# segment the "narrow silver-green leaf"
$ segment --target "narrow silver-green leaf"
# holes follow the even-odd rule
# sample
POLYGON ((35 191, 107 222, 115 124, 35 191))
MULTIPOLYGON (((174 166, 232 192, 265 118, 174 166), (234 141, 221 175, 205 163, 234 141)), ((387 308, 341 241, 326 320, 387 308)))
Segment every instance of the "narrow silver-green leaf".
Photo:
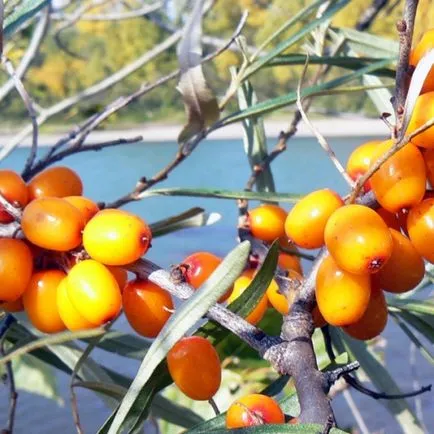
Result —
POLYGON ((178 58, 181 72, 180 76, 180 80, 177 88, 182 95, 188 119, 187 123, 179 135, 178 142, 182 143, 212 124, 219 119, 219 108, 216 98, 206 82, 201 65, 202 51, 201 47, 202 25, 202 13, 204 0, 197 0, 194 4, 193 10, 185 26, 178 50, 178 58))
POLYGON ((250 250, 250 242, 243 242, 236 247, 223 261, 217 268, 203 286, 178 308, 165 325, 149 349, 130 388, 124 398, 109 429, 109 434, 114 434, 119 432, 123 429, 127 431, 134 427, 136 422, 134 418, 129 419, 129 414, 133 412, 136 401, 142 389, 151 377, 154 371, 170 349, 207 311, 227 290, 241 273, 245 266, 250 250))
MULTIPOLYGON (((318 434, 324 432, 324 426, 313 424, 283 424, 281 425, 273 424, 267 425, 259 425, 246 428, 230 429, 218 429, 206 431, 207 433, 218 434, 282 434, 286 433, 303 434, 318 434)), ((331 434, 346 434, 348 433, 337 428, 333 428, 328 431, 331 434)), ((197 434, 201 433, 205 434, 205 431, 198 431, 197 434)))
POLYGON ((393 306, 400 309, 406 310, 411 312, 415 312, 422 313, 434 316, 434 302, 429 300, 421 300, 406 298, 408 299, 399 299, 395 297, 388 297, 387 299, 388 305, 393 306))

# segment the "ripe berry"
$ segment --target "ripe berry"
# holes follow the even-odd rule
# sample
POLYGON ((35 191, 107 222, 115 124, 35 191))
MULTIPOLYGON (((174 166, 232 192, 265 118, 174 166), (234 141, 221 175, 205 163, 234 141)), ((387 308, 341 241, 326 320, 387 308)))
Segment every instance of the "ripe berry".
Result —
POLYGON ((68 196, 63 198, 72 205, 76 207, 82 213, 84 220, 85 225, 99 210, 99 209, 95 202, 85 197, 81 196, 68 196))
MULTIPOLYGON (((236 300, 249 286, 253 279, 253 272, 249 272, 242 275, 234 282, 233 290, 228 299, 229 304, 236 300)), ((246 321, 254 325, 258 323, 263 317, 267 309, 268 305, 268 299, 266 294, 264 294, 250 314, 245 318, 246 321)), ((273 282, 269 285, 273 285, 273 282)))
POLYGON ((173 306, 172 298, 168 292, 151 282, 142 280, 135 280, 127 284, 122 293, 123 307, 125 315, 129 323, 136 332, 141 335, 148 338, 155 338, 170 317, 173 306))
POLYGON ((21 297, 16 300, 2 303, 0 303, 0 309, 3 309, 4 311, 13 313, 14 312, 20 312, 24 310, 24 306, 23 304, 22 297, 21 297))
POLYGON ((375 210, 377 214, 379 214, 389 228, 392 228, 398 231, 400 231, 401 228, 400 223, 398 219, 398 215, 396 213, 392 213, 381 207, 375 210))
POLYGON ((351 273, 357 274, 374 273, 381 269, 390 257, 392 253, 393 245, 392 237, 388 228, 384 221, 376 212, 369 208, 361 205, 345 205, 334 212, 328 221, 325 230, 325 243, 330 253, 340 268, 351 273))
POLYGON ((87 224, 83 232, 83 245, 88 254, 94 259, 106 265, 125 265, 135 261, 145 254, 150 245, 152 236, 150 228, 142 219, 135 215, 126 211, 115 209, 104 209, 96 214, 87 224))
POLYGON ((55 166, 47 169, 41 172, 31 179, 28 185, 29 196, 31 200, 44 197, 55 197, 78 196, 83 193, 83 187, 82 182, 77 173, 68 167, 60 166, 55 166))
POLYGON ((379 335, 384 329, 387 323, 388 314, 386 301, 382 290, 373 285, 371 290, 371 294, 368 306, 362 317, 356 322, 343 328, 346 333, 355 339, 364 340, 369 340, 379 335))
POLYGON ((55 333, 63 331, 66 328, 59 314, 57 306, 57 290, 60 283, 65 278, 65 273, 59 270, 45 270, 34 273, 23 296, 23 302, 25 310, 32 325, 39 330, 45 333, 55 333))
POLYGON ((33 272, 33 258, 30 249, 24 241, 16 239, 0 238, 0 302, 5 302, 14 301, 21 297, 28 285, 33 272))
MULTIPOLYGON (((380 167, 373 175, 371 179, 372 190, 381 206, 392 213, 398 212, 401 208, 412 207, 421 201, 424 195, 426 188, 426 173, 424 160, 421 151, 410 142, 383 163, 380 167)), ((379 145, 377 151, 375 161, 389 150, 393 145, 393 140, 388 140, 379 145)))
POLYGON ((122 292, 126 285, 128 280, 128 272, 123 268, 115 266, 107 266, 108 271, 109 270, 116 280, 121 291, 122 292))
POLYGON ((84 330, 91 329, 96 327, 96 325, 91 323, 84 318, 78 311, 74 306, 71 301, 68 294, 67 281, 66 276, 59 284, 57 290, 56 299, 58 312, 61 319, 65 325, 68 330, 73 331, 84 330))
POLYGON ((278 265, 284 270, 288 270, 286 271, 292 270, 303 276, 303 272, 301 264, 300 257, 287 253, 281 252, 283 253, 279 253, 278 260, 278 265))
POLYGON ((170 374, 174 382, 183 393, 192 399, 197 400, 208 400, 212 398, 219 389, 221 382, 221 369, 219 357, 216 350, 207 339, 197 336, 192 336, 183 338, 176 343, 167 354, 167 363, 170 374))
POLYGON ((421 256, 430 262, 434 264, 434 198, 432 199, 426 199, 416 206, 411 209, 408 215, 407 222, 407 227, 410 239, 413 245, 421 256))
POLYGON ((287 214, 285 210, 277 205, 266 204, 249 211, 249 215, 250 229, 254 237, 267 242, 271 242, 278 238, 282 237, 284 234, 284 225, 287 214))
POLYGON ((67 290, 68 296, 76 310, 89 322, 97 326, 99 326, 113 319, 119 314, 122 304, 122 298, 120 290, 115 278, 109 270, 103 264, 91 259, 82 261, 71 268, 67 278, 67 290))
MULTIPOLYGON (((373 156, 375 153, 377 148, 381 141, 376 140, 367 142, 357 147, 351 154, 347 162, 346 171, 351 178, 356 181, 367 172, 369 168, 373 161, 373 156)), ((370 180, 365 183, 364 188, 365 192, 371 190, 370 180)))
POLYGON ((317 305, 316 305, 311 312, 312 316, 313 323, 315 328, 321 328, 327 325, 327 323, 323 316, 322 315, 317 305))
POLYGON ((230 429, 270 424, 283 424, 285 421, 285 416, 277 402, 273 399, 265 395, 257 394, 250 394, 236 400, 229 408, 226 415, 226 428, 230 429))
POLYGON ((344 203, 338 194, 328 189, 323 189, 312 192, 299 201, 290 211, 285 222, 285 230, 286 234, 294 243, 303 248, 310 249, 320 248, 324 243, 324 231, 327 221, 334 211, 341 207, 344 203))
MULTIPOLYGON (((430 50, 434 48, 434 29, 429 29, 431 30, 426 31, 420 40, 411 52, 409 62, 415 68, 419 62, 424 55, 430 50)), ((422 93, 434 91, 434 68, 431 69, 426 78, 422 88, 422 93)))
POLYGON ((342 326, 351 324, 360 320, 367 308, 369 301, 371 289, 370 276, 366 274, 356 274, 350 273, 341 269, 329 254, 322 262, 319 267, 316 279, 316 299, 318 307, 324 319, 330 324, 336 326, 342 326))
POLYGON ((290 286, 287 288, 285 294, 279 287, 277 283, 274 278, 268 287, 266 292, 268 299, 270 303, 277 311, 283 315, 287 315, 293 303, 297 290, 301 284, 303 280, 302 276, 294 270, 289 270, 287 278, 292 282, 287 284, 290 286))
MULTIPOLYGON (((0 171, 0 194, 12 204, 21 208, 23 208, 29 201, 27 187, 20 175, 13 171, 4 169, 0 171)), ((0 223, 11 223, 14 219, 0 204, 0 223)))
POLYGON ((425 163, 427 178, 432 188, 433 186, 434 188, 434 149, 427 149, 423 151, 423 156, 425 163))
MULTIPOLYGON (((417 99, 407 130, 407 134, 414 132, 416 130, 434 117, 434 105, 432 104, 434 96, 434 92, 430 92, 420 95, 417 99)), ((423 148, 434 148, 434 127, 432 126, 421 133, 412 138, 411 141, 413 144, 423 148)))
POLYGON ((372 276, 373 281, 379 287, 384 290, 395 293, 400 293, 408 291, 412 289, 423 279, 425 272, 424 261, 415 248, 409 239, 394 229, 390 229, 393 241, 393 248, 391 257, 383 268, 377 273, 372 276))
MULTIPOLYGON (((197 252, 190 255, 183 260, 182 265, 186 267, 185 275, 185 279, 193 288, 198 289, 207 280, 217 267, 221 264, 222 260, 220 257, 208 252, 197 252)), ((231 292, 231 288, 217 301, 221 302, 225 301, 229 296, 231 292)))
POLYGON ((81 244, 81 235, 84 225, 83 217, 80 211, 72 205, 63 199, 53 197, 37 199, 29 203, 24 210, 21 223, 24 234, 29 241, 38 246, 46 249, 58 251, 68 251, 77 247, 81 244))

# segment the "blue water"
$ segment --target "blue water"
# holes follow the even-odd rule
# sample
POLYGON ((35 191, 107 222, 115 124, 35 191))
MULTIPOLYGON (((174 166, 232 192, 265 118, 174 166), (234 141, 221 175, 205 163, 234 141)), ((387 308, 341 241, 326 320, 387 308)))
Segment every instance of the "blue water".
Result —
MULTIPOLYGON (((182 197, 153 197, 125 206, 149 222, 153 222, 196 206, 204 207, 207 211, 221 213, 222 219, 212 227, 189 229, 155 239, 151 250, 147 256, 153 261, 165 267, 178 262, 187 254, 199 250, 208 250, 220 255, 227 253, 234 245, 236 234, 237 209, 234 201, 218 199, 202 199, 182 197)), ((64 162, 77 171, 82 178, 85 186, 84 194, 96 201, 113 201, 133 188, 137 180, 143 176, 150 177, 172 160, 178 147, 175 143, 146 143, 107 149, 99 152, 87 152, 70 157, 64 162)), ((241 140, 225 141, 207 140, 158 187, 195 187, 243 190, 249 172, 241 140)), ((277 190, 286 193, 307 193, 314 189, 327 187, 335 189, 342 194, 346 193, 346 185, 322 149, 313 139, 302 138, 290 141, 286 152, 273 162, 273 169, 277 190)), ((68 377, 59 373, 58 378, 60 391, 66 406, 60 407, 50 400, 22 392, 19 397, 15 433, 75 433, 69 405, 68 377)), ((385 355, 389 368, 403 390, 412 390, 414 377, 409 364, 409 342, 390 320, 384 335, 387 340, 385 355)), ((353 397, 357 404, 370 432, 399 433, 400 429, 382 405, 368 397, 352 392, 353 397)), ((78 399, 82 424, 86 433, 94 433, 110 412, 92 392, 78 390, 78 399)), ((97 359, 123 374, 133 376, 138 366, 138 362, 106 354, 95 354, 97 359)), ((344 162, 355 147, 368 138, 332 138, 331 143, 338 157, 344 162)), ((355 426, 355 422, 342 396, 338 396, 333 403, 339 425, 343 427, 355 426)), ((29 150, 19 149, 5 161, 0 163, 0 167, 20 170, 29 150)), ((432 367, 419 355, 416 359, 417 367, 417 378, 425 385, 433 379, 432 367)), ((420 397, 426 425, 434 427, 433 405, 432 394, 425 394, 420 397)), ((0 386, 0 428, 5 425, 6 413, 8 403, 6 387, 0 386)), ((130 330, 123 317, 117 324, 118 329, 130 330)))

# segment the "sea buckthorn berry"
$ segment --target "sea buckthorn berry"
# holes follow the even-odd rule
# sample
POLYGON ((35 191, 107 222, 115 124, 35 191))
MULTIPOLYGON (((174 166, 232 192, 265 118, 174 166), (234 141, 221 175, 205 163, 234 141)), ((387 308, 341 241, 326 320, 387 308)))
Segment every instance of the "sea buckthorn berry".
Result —
POLYGON ((407 227, 410 240, 420 255, 430 262, 434 264, 434 198, 432 199, 426 199, 410 210, 407 219, 407 227))
POLYGON ((327 221, 334 211, 341 207, 344 203, 338 194, 328 189, 314 191, 302 199, 291 209, 285 222, 285 230, 286 234, 294 243, 303 248, 310 249, 320 248, 324 243, 324 231, 327 221))
POLYGON ((357 274, 374 273, 381 269, 390 257, 392 253, 393 243, 389 229, 383 219, 373 210, 365 206, 353 204, 354 205, 347 205, 335 211, 328 221, 325 230, 325 243, 330 253, 340 268, 351 273, 357 274))
POLYGON ((126 285, 128 280, 128 272, 123 268, 115 266, 107 266, 107 268, 112 274, 115 278, 121 291, 122 292, 126 285))
MULTIPOLYGON (((367 172, 369 168, 373 161, 373 157, 379 144, 382 142, 378 140, 374 140, 365 143, 357 147, 351 154, 347 162, 346 171, 351 178, 356 181, 367 172)), ((364 188, 365 192, 371 190, 370 179, 365 183, 364 188)))
MULTIPOLYGON (((434 117, 434 107, 433 103, 434 99, 434 92, 429 92, 418 96, 408 127, 406 134, 412 133, 434 117)), ((432 126, 410 139, 413 144, 423 148, 434 148, 434 127, 432 126)))
POLYGON ((357 322, 363 315, 368 305, 370 296, 371 287, 370 276, 366 274, 356 274, 350 273, 341 269, 330 255, 323 259, 318 270, 316 281, 316 299, 318 307, 323 317, 327 323, 336 326, 342 326, 351 324, 357 322))
POLYGON ((361 340, 369 340, 379 335, 384 329, 387 323, 388 315, 387 305, 383 291, 374 285, 372 285, 370 298, 368 306, 362 317, 356 322, 343 328, 344 331, 353 338, 361 340))
MULTIPOLYGON (((372 190, 381 206, 390 212, 395 213, 402 208, 414 206, 422 200, 426 189, 426 174, 425 165, 422 154, 417 147, 409 143, 388 159, 373 175, 371 179, 372 190)), ((388 140, 379 145, 375 160, 376 160, 388 151, 393 145, 393 140, 388 140)))
POLYGON ((271 242, 278 238, 282 237, 284 234, 284 226, 287 213, 284 209, 276 205, 269 204, 265 204, 249 211, 249 216, 250 230, 254 237, 267 242, 271 242))
POLYGON ((427 178, 432 188, 433 186, 434 188, 434 148, 432 149, 428 149, 424 150, 423 155, 423 156, 425 163, 427 178))
POLYGON ((150 281, 137 280, 129 282, 122 293, 123 307, 125 315, 129 323, 136 332, 141 335, 148 338, 155 338, 170 317, 173 306, 172 298, 168 292, 150 281))
POLYGON ((16 300, 2 303, 0 303, 0 309, 3 309, 4 311, 13 313, 14 312, 20 312, 24 310, 24 306, 23 304, 22 297, 21 297, 16 300))
MULTIPOLYGON (((0 171, 0 194, 12 204, 15 206, 22 208, 29 202, 27 187, 20 175, 13 171, 4 169, 0 171)), ((0 207, 0 223, 8 223, 13 221, 14 217, 7 212, 1 204, 0 207)))
POLYGON ((85 224, 99 211, 97 204, 91 200, 85 197, 81 196, 68 196, 63 198, 65 200, 74 206, 79 209, 83 216, 85 224))
POLYGON ((47 169, 41 172, 31 179, 28 185, 30 200, 45 197, 58 197, 75 196, 83 194, 83 187, 81 179, 76 172, 69 168, 64 166, 55 166, 47 169))
MULTIPOLYGON (((253 279, 253 275, 254 271, 249 270, 235 280, 232 291, 228 299, 229 304, 235 301, 249 286, 253 279)), ((258 323, 263 317, 267 309, 268 305, 268 299, 265 293, 256 306, 252 311, 245 319, 249 323, 254 325, 258 323)), ((270 285, 273 285, 274 280, 270 285)))
POLYGON ((392 213, 381 207, 375 210, 381 217, 389 228, 392 228, 398 231, 400 231, 401 226, 396 213, 392 213))
POLYGON ((192 399, 197 400, 209 400, 215 395, 219 388, 221 383, 221 367, 219 357, 216 350, 208 340, 202 337, 196 336, 192 336, 183 338, 176 343, 167 354, 167 363, 170 374, 174 382, 183 393, 192 399))
POLYGON ((115 209, 104 209, 96 214, 87 224, 83 232, 83 245, 88 254, 94 259, 106 265, 125 265, 135 261, 145 254, 150 246, 152 235, 149 226, 139 217, 126 211, 115 209))
POLYGON ((285 421, 285 416, 278 403, 272 398, 268 396, 259 394, 250 394, 236 400, 229 408, 226 415, 226 428, 230 429, 269 424, 283 424, 285 421))
POLYGON ((266 294, 270 303, 277 311, 283 315, 287 315, 292 305, 295 298, 296 293, 303 280, 302 276, 294 270, 288 270, 288 278, 290 283, 285 294, 279 287, 276 281, 273 279, 267 289, 266 294))
POLYGON ((37 199, 29 203, 24 210, 21 223, 24 234, 30 242, 40 247, 51 250, 60 251, 68 251, 77 247, 81 244, 81 235, 84 225, 83 217, 80 211, 75 207, 61 198, 50 197, 52 198, 45 198, 37 199))
MULTIPOLYGON (((420 40, 411 52, 409 62, 415 68, 419 62, 424 55, 430 50, 434 48, 434 29, 430 29, 425 32, 420 40)), ((424 82, 421 93, 424 93, 434 91, 434 68, 431 68, 424 82)))
POLYGON ((67 288, 68 296, 76 310, 89 322, 97 326, 101 325, 113 319, 119 314, 122 304, 122 296, 118 285, 112 273, 103 264, 91 259, 82 261, 71 268, 67 278, 67 288))
POLYGON ((23 296, 23 302, 25 310, 32 325, 39 330, 45 333, 55 333, 60 332, 66 329, 65 325, 60 317, 57 306, 57 290, 60 283, 66 275, 63 271, 57 270, 45 270, 34 273, 23 296))
POLYGON ((424 261, 410 240, 399 232, 393 229, 390 229, 393 241, 393 248, 391 257, 383 268, 377 273, 372 276, 372 281, 382 289, 394 293, 400 293, 408 291, 414 288, 423 278, 425 272, 424 261))
POLYGON ((56 299, 59 315, 68 330, 72 331, 85 330, 95 328, 96 326, 85 319, 78 311, 73 305, 69 297, 68 293, 67 282, 66 276, 59 284, 57 290, 56 299))
POLYGON ((27 287, 31 278, 33 269, 33 258, 30 250, 24 241, 16 239, 0 238, 0 302, 7 302, 16 300, 23 294, 27 287))
POLYGON ((289 253, 284 252, 280 252, 278 258, 278 265, 284 270, 292 270, 303 276, 303 272, 301 264, 300 257, 289 253))
POLYGON ((311 313, 313 322, 315 328, 321 328, 327 325, 327 323, 323 316, 322 315, 318 307, 319 306, 315 306, 312 311, 311 313))

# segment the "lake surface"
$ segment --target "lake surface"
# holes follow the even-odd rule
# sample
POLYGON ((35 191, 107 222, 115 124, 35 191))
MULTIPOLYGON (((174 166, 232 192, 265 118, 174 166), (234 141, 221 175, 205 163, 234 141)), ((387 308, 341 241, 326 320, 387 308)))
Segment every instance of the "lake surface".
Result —
MULTIPOLYGON (((222 214, 222 219, 212 227, 189 229, 155 239, 147 257, 162 266, 167 267, 182 260, 187 254, 199 250, 208 250, 223 256, 234 247, 236 235, 237 209, 235 201, 216 199, 202 199, 182 197, 152 197, 137 203, 126 205, 127 209, 139 214, 150 223, 197 206, 222 214)), ((98 152, 88 152, 72 156, 63 162, 77 171, 82 177, 85 188, 85 195, 97 201, 111 201, 131 190, 141 176, 150 177, 172 160, 178 146, 174 143, 147 143, 111 148, 98 152)), ((202 143, 196 151, 170 175, 169 179, 157 187, 194 187, 242 190, 249 175, 249 170, 241 141, 223 141, 209 140, 202 143)), ((287 151, 276 159, 272 166, 278 192, 305 194, 315 189, 329 187, 343 194, 347 192, 346 185, 330 161, 315 140, 308 138, 300 138, 289 142, 287 151)), ((23 392, 19 394, 15 433, 45 434, 50 433, 75 434, 69 403, 67 375, 58 374, 59 390, 66 404, 62 408, 52 401, 23 392)), ((433 369, 420 355, 416 356, 416 370, 409 365, 410 341, 390 320, 384 335, 387 340, 385 357, 392 374, 404 392, 413 390, 415 379, 423 385, 433 382, 433 369)), ((400 429, 386 410, 380 403, 357 392, 351 392, 370 432, 399 433, 400 429)), ((95 433, 110 412, 98 397, 90 392, 78 390, 78 399, 82 424, 86 433, 95 433)), ((133 376, 137 370, 138 362, 104 353, 95 353, 95 358, 123 374, 133 376)), ((368 139, 361 137, 357 139, 336 138, 330 141, 338 157, 344 162, 354 147, 368 139)), ((333 401, 338 423, 341 427, 356 426, 353 417, 343 397, 339 396, 333 401)), ((417 401, 422 407, 425 424, 434 431, 433 393, 420 396, 417 401)), ((0 164, 0 168, 10 168, 20 171, 29 149, 18 149, 5 161, 0 164)), ((0 385, 0 428, 5 426, 8 402, 6 388, 0 385)), ((131 330, 123 317, 117 323, 117 329, 131 330)))

